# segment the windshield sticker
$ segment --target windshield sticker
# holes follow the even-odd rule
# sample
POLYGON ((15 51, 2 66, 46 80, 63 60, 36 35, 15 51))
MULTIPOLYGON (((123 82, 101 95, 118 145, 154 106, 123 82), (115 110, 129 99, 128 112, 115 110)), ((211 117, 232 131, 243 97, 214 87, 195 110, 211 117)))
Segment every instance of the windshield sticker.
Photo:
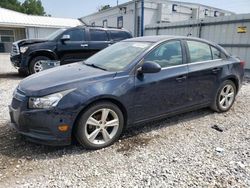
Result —
POLYGON ((145 48, 149 45, 148 44, 140 43, 137 43, 133 44, 133 47, 141 48, 145 48))

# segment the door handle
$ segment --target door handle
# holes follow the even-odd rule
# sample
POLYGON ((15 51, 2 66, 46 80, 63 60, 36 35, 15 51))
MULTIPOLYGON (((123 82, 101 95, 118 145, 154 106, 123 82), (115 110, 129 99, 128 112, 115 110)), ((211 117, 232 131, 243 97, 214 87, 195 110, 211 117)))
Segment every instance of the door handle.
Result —
POLYGON ((221 68, 216 67, 218 68, 214 68, 213 67, 212 72, 216 74, 217 72, 221 70, 221 68))
POLYGON ((88 47, 88 44, 81 44, 81 47, 88 47))
POLYGON ((181 82, 187 79, 187 76, 183 75, 184 76, 177 77, 176 80, 177 82, 181 82))

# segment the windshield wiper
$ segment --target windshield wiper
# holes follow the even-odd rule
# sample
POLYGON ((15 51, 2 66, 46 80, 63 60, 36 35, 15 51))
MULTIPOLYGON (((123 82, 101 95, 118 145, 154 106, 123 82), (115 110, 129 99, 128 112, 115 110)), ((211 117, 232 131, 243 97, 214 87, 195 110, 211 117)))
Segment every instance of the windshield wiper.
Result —
POLYGON ((94 64, 90 64, 84 63, 85 65, 89 66, 100 69, 106 71, 108 70, 104 68, 94 64))

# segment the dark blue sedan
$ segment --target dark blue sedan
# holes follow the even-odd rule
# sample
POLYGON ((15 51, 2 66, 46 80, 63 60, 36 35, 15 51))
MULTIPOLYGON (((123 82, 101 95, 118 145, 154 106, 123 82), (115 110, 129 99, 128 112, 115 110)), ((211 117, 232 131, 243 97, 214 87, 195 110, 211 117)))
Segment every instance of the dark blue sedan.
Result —
POLYGON ((83 62, 62 66, 33 75, 23 80, 14 92, 13 102, 10 106, 10 113, 12 124, 19 132, 34 142, 52 145, 69 145, 74 135, 80 144, 89 149, 99 149, 110 145, 118 139, 124 128, 143 122, 209 106, 217 112, 224 112, 230 109, 242 84, 244 72, 244 62, 237 58, 231 56, 221 47, 213 43, 196 38, 168 36, 154 36, 130 39, 120 42, 105 49, 83 62))

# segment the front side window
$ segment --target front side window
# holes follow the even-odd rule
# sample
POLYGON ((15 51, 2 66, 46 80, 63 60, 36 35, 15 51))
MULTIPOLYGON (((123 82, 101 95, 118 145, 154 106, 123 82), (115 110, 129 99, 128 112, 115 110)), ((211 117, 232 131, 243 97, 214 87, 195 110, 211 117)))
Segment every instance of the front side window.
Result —
POLYGON ((44 39, 50 40, 54 40, 66 30, 67 29, 59 29, 57 30, 51 34, 47 37, 44 39))
POLYGON ((152 61, 158 64, 163 68, 182 64, 183 59, 182 54, 181 42, 179 41, 171 41, 161 45, 149 53, 144 59, 145 62, 150 61, 152 61))
POLYGON ((187 41, 188 46, 189 50, 190 57, 191 63, 205 61, 212 60, 212 57, 210 47, 209 45, 201 42, 193 41, 187 41))
POLYGON ((65 35, 70 35, 70 41, 85 41, 85 34, 84 30, 78 29, 74 30, 72 30, 65 33, 65 35))
POLYGON ((102 30, 92 29, 90 31, 90 40, 93 41, 108 41, 108 37, 106 31, 102 30))

